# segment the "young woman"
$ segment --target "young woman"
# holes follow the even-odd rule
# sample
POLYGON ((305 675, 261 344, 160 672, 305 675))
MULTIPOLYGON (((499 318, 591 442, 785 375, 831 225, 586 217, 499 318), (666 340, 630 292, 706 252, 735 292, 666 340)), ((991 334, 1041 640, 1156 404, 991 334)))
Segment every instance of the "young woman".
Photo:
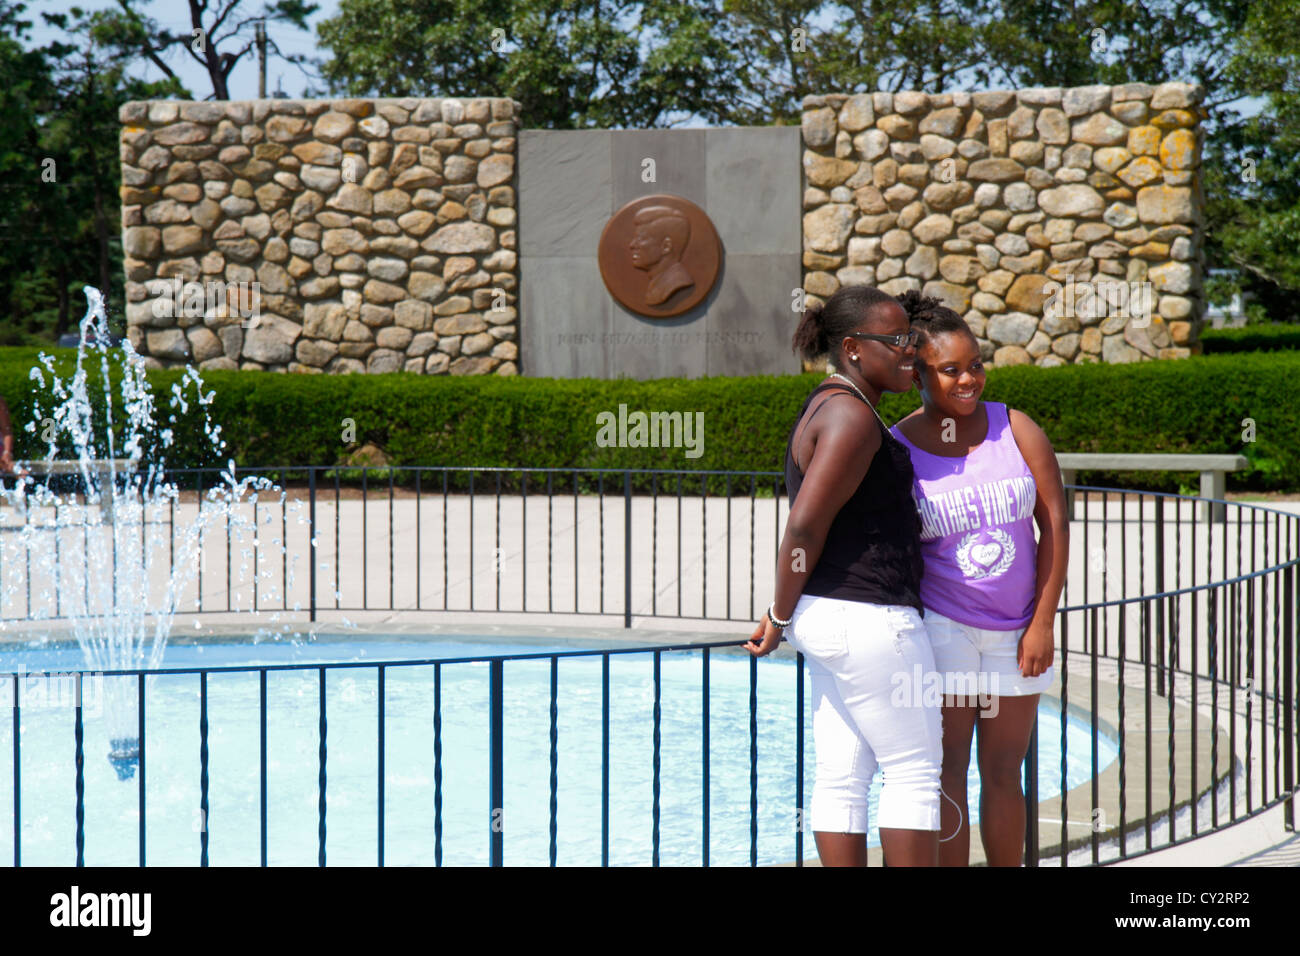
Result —
POLYGON ((1052 447, 1044 432, 1027 416, 1000 403, 980 401, 986 379, 978 343, 964 320, 937 300, 910 291, 899 298, 919 336, 914 376, 924 404, 891 430, 910 449, 925 568, 920 590, 931 644, 944 689, 942 789, 955 803, 943 802, 941 864, 967 866, 970 840, 966 783, 972 733, 976 729, 981 788, 980 831, 989 866, 1019 866, 1026 824, 1020 774, 1037 710, 1038 695, 1052 684, 1054 618, 1068 561, 1068 525, 1062 480, 1052 447))
POLYGON ((932 866, 938 863, 940 724, 938 700, 914 700, 895 706, 900 676, 935 670, 926 631, 920 615, 920 526, 911 498, 912 473, 906 450, 888 431, 874 409, 882 393, 910 389, 915 338, 902 307, 888 294, 866 287, 844 287, 829 297, 824 307, 805 311, 793 344, 807 358, 828 354, 835 370, 805 401, 788 443, 784 467, 791 508, 776 567, 775 599, 745 647, 758 657, 773 651, 784 635, 807 659, 811 670, 817 772, 810 815, 820 859, 827 866, 865 866, 868 790, 877 765, 884 773, 877 824, 890 866, 932 866))

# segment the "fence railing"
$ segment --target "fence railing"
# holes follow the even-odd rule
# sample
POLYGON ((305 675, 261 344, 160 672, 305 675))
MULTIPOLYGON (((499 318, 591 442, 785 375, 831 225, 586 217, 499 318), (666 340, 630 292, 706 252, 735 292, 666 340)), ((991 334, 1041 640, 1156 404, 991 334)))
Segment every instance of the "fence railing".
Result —
MULTIPOLYGON (((1197 498, 1072 486, 1071 569, 1058 613, 1058 727, 1039 722, 1026 765, 1027 863, 1102 863, 1181 843, 1284 803, 1288 828, 1296 785, 1296 592, 1300 547, 1300 516, 1254 505, 1226 501, 1226 522, 1201 521, 1197 498), (1039 800, 1038 735, 1060 735, 1056 794, 1039 800), (1068 730, 1082 722, 1092 743, 1082 756, 1068 730), (1088 782, 1073 787, 1071 768, 1083 756, 1088 782), (1113 744, 1115 760, 1105 763, 1101 742, 1113 744)), ((287 501, 262 499, 246 506, 254 527, 267 529, 249 541, 233 533, 203 542, 195 578, 177 597, 178 614, 278 610, 312 622, 368 612, 497 611, 614 616, 630 627, 635 617, 755 622, 771 596, 779 537, 788 508, 780 475, 765 473, 415 468, 354 469, 261 469, 288 489, 287 501)), ((730 645, 687 643, 665 647, 486 657, 490 689, 486 731, 492 809, 501 808, 504 672, 514 661, 537 658, 551 661, 551 863, 556 849, 556 671, 563 656, 603 661, 602 862, 608 862, 610 655, 642 653, 653 657, 651 862, 660 859, 661 656, 702 653, 702 859, 708 863, 710 753, 708 692, 710 660, 730 645)), ((11 549, 40 540, 8 533, 48 518, 33 510, 0 516, 0 620, 13 622, 76 617, 75 588, 23 577, 31 562, 11 549)), ((327 778, 326 676, 338 668, 370 667, 378 683, 378 862, 384 862, 384 675, 420 663, 440 676, 446 661, 287 665, 318 673, 320 862, 324 863, 327 778)), ((193 495, 143 513, 140 535, 171 549, 217 472, 193 471, 175 475, 193 495)), ((750 860, 757 863, 760 714, 756 662, 750 661, 750 860)), ((268 666, 171 670, 197 676, 205 708, 198 742, 207 820, 208 675, 237 671, 260 674, 264 749, 268 666)), ((805 769, 804 720, 796 720, 789 740, 765 734, 761 742, 789 759, 796 780, 795 817, 802 819, 805 769)), ((140 863, 145 863, 145 671, 103 671, 136 680, 140 736, 140 863)), ((12 721, 14 862, 21 858, 21 712, 16 695, 12 721)), ((84 858, 81 708, 75 720, 78 863, 84 858)), ((501 862, 506 830, 488 822, 489 862, 501 862)), ((262 762, 262 862, 266 862, 265 749, 262 762)), ((803 860, 803 827, 795 827, 789 859, 803 860)), ((803 714, 803 659, 799 656, 794 706, 803 714)), ((71 538, 60 546, 73 577, 78 552, 71 538)), ((435 856, 440 862, 441 802, 434 815, 435 856)), ((433 713, 435 747, 439 747, 440 704, 433 713)))

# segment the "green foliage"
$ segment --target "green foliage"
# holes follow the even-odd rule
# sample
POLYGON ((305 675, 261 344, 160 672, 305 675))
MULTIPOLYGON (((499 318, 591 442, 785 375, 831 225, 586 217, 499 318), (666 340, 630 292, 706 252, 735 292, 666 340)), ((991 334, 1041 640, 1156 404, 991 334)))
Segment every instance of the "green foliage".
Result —
MULTIPOLYGON (((343 464, 361 444, 377 445, 394 465, 756 471, 780 471, 789 430, 819 375, 617 381, 407 375, 320 376, 214 371, 204 374, 205 387, 216 391, 212 414, 230 445, 228 453, 241 467, 343 464), (597 415, 608 410, 617 416, 620 403, 632 411, 704 412, 703 455, 686 459, 683 448, 626 448, 597 446, 597 415), (349 418, 355 427, 355 442, 343 441, 349 418)), ((985 397, 1022 410, 1045 428, 1057 451, 1238 453, 1250 459, 1250 469, 1228 476, 1231 487, 1261 490, 1294 489, 1300 470, 1300 354, 1281 351, 1123 365, 1076 365, 1047 370, 1023 366, 990 370, 985 397), (1256 442, 1243 442, 1244 419, 1254 419, 1256 442)), ((0 349, 0 392, 9 402, 17 429, 30 418, 34 349, 0 349)), ((206 450, 201 431, 192 424, 177 428, 177 443, 167 459, 175 467, 219 464, 206 450)), ((1080 475, 1080 479, 1114 486, 1177 489, 1186 474, 1080 475)), ((886 421, 896 421, 919 405, 916 392, 885 396, 879 408, 886 421)), ((166 396, 181 374, 178 369, 148 373, 156 394, 166 396)))
POLYGON ((1231 270, 1231 278, 1214 283, 1208 290, 1211 303, 1224 304, 1235 294, 1248 293, 1253 300, 1246 313, 1262 313, 1274 321, 1300 321, 1295 292, 1300 291, 1300 147, 1300 90, 1295 83, 1300 71, 1300 27, 1292 0, 1257 0, 1249 5, 1241 30, 1230 38, 1231 57, 1221 85, 1210 90, 1210 97, 1223 105, 1214 113, 1202 165, 1207 201, 1207 254, 1210 264, 1231 270), (1241 96, 1263 99, 1263 106, 1256 115, 1243 116, 1229 105, 1241 96))
POLYGON ((718 3, 669 0, 636 3, 596 0, 341 0, 338 14, 318 26, 321 45, 331 54, 321 68, 330 89, 354 95, 403 96, 504 96, 520 100, 528 126, 549 128, 620 127, 642 128, 667 125, 695 114, 717 121, 719 103, 730 96, 737 53, 728 46, 718 3))
POLYGON ((123 272, 118 191, 120 183, 118 107, 127 100, 178 91, 174 84, 147 83, 127 77, 123 60, 107 51, 96 39, 104 14, 72 9, 70 13, 43 14, 48 25, 61 29, 66 37, 38 49, 22 48, 32 23, 22 18, 25 6, 0 0, 0 110, 11 122, 0 145, 0 311, 5 317, 0 342, 11 344, 51 338, 73 326, 83 285, 94 284, 105 294, 111 315, 121 316, 123 272))
POLYGON ((1200 338, 1205 354, 1286 350, 1300 350, 1300 325, 1294 324, 1273 323, 1258 325, 1247 325, 1240 328, 1206 329, 1201 332, 1200 338))

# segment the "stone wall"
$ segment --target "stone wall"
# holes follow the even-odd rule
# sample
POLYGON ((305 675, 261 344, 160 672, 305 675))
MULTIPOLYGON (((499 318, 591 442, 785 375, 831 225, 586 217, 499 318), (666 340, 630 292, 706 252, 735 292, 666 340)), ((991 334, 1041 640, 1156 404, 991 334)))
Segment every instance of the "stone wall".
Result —
POLYGON ((915 287, 938 296, 967 319, 992 364, 1115 362, 1184 357, 1194 351, 1203 309, 1201 293, 1203 197, 1199 180, 1202 89, 1185 83, 970 93, 884 93, 808 97, 803 102, 804 182, 804 288, 810 301, 820 301, 843 284, 873 284, 893 294, 915 287), (1065 292, 1144 287, 1153 297, 1147 317, 1137 309, 1113 308, 1117 297, 1060 295, 1053 281, 1065 292))
POLYGON ((122 191, 128 335, 151 364, 321 372, 517 373, 516 140, 519 104, 509 99, 264 100, 249 102, 131 102, 121 108, 122 191), (233 298, 256 284, 261 308, 233 298))

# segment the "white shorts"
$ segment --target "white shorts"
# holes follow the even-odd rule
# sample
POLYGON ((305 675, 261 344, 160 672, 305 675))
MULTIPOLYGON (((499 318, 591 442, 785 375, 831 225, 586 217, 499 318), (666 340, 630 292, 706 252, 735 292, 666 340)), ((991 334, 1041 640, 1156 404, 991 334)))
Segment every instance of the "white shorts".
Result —
POLYGON ((878 765, 883 774, 877 827, 937 831, 940 823, 941 716, 939 696, 911 694, 911 688, 925 674, 933 674, 934 664, 924 623, 916 609, 803 595, 797 605, 784 637, 806 657, 811 676, 816 775, 811 808, 812 829, 822 832, 867 833, 869 787, 878 765))
POLYGON ((970 707, 976 704, 976 697, 1022 696, 1043 693, 1053 682, 1053 668, 1049 666, 1043 674, 1030 678, 1024 676, 1017 663, 1018 644, 1025 629, 1003 630, 983 629, 955 621, 927 607, 924 618, 937 668, 942 675, 944 694, 965 698, 970 707))

